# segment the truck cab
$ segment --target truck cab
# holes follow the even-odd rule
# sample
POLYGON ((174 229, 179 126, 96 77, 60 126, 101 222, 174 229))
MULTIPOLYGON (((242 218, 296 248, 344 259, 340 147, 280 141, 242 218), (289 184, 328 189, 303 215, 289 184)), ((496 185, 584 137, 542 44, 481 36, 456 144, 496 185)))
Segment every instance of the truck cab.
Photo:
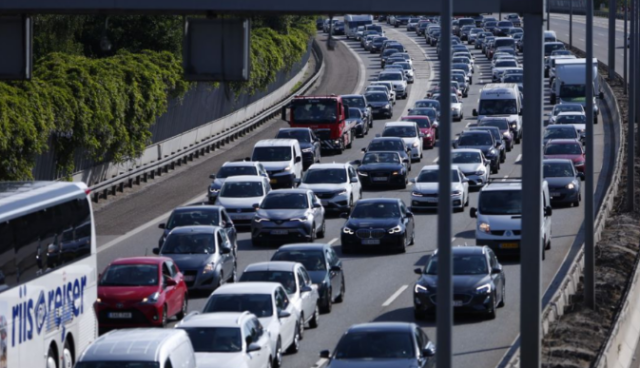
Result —
MULTIPOLYGON (((551 84, 550 104, 563 103, 581 103, 586 109, 586 59, 581 58, 575 59, 555 59, 555 76, 551 84)), ((598 63, 595 57, 592 64, 593 70, 593 89, 594 95, 590 97, 593 98, 593 123, 597 124, 598 120, 599 110, 595 97, 602 99, 604 94, 600 90, 598 71, 598 63)))

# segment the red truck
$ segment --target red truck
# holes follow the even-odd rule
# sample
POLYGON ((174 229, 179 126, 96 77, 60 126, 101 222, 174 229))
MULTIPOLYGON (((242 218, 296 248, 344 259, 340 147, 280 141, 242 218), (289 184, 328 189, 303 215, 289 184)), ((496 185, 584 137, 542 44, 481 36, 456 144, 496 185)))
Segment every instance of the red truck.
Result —
POLYGON ((356 121, 349 120, 349 108, 343 102, 340 96, 331 95, 329 96, 297 96, 287 105, 282 108, 282 119, 288 122, 291 127, 309 128, 313 130, 316 136, 321 142, 321 149, 326 150, 337 151, 341 154, 345 148, 351 148, 352 144, 355 138, 356 121))

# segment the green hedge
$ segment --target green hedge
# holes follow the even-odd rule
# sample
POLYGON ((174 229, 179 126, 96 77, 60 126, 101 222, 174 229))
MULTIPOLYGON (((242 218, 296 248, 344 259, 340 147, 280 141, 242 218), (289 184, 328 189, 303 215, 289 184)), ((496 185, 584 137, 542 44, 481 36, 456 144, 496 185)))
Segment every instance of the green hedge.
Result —
MULTIPOLYGON (((191 86, 182 79, 181 61, 173 53, 146 51, 134 54, 121 50, 118 55, 97 59, 62 53, 50 53, 38 61, 34 70, 34 79, 29 82, 0 83, 0 180, 24 180, 33 178, 31 172, 36 156, 50 149, 54 150, 59 176, 68 177, 74 172, 74 153, 79 150, 97 162, 104 160, 119 162, 140 156, 152 137, 149 128, 167 109, 168 98, 182 96, 191 86)), ((288 29, 288 34, 280 34, 266 27, 252 30, 250 81, 241 83, 232 83, 232 89, 236 94, 247 93, 251 94, 267 88, 281 69, 289 70, 304 55, 309 39, 315 32, 315 25, 311 18, 302 18, 288 29)))

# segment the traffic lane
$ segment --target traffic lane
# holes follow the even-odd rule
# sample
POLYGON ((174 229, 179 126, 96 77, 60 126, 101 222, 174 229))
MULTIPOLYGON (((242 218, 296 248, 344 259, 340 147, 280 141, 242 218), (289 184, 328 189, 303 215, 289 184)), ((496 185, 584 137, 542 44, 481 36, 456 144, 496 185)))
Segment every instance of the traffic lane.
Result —
POLYGON ((336 42, 334 50, 327 50, 327 41, 328 35, 319 31, 316 39, 323 51, 325 66, 325 76, 322 83, 311 94, 315 95, 346 94, 353 93, 357 86, 359 74, 359 63, 343 43, 336 42))

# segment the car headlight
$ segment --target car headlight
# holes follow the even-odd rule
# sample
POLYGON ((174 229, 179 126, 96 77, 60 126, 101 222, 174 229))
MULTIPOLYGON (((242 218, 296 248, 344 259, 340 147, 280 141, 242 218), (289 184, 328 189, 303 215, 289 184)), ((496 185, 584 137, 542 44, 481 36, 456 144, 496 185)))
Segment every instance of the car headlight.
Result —
POLYGON ((576 161, 574 165, 576 166, 580 166, 585 164, 585 161, 583 160, 579 160, 581 161, 576 161))
POLYGON ((482 285, 476 288, 476 293, 479 294, 486 294, 490 293, 492 288, 491 285, 492 284, 484 284, 486 285, 482 285))
POLYGON ((417 284, 416 284, 414 288, 414 293, 427 293, 428 291, 427 287, 417 284))
POLYGON ((394 176, 399 175, 399 171, 396 171, 392 172, 392 175, 394 176))
POLYGON ((479 170, 475 172, 475 175, 484 175, 485 173, 485 171, 483 170, 479 170))
POLYGON ((483 222, 478 225, 478 229, 483 232, 488 233, 490 233, 490 225, 487 223, 483 222))
POLYGON ((356 172, 359 174, 357 175, 364 176, 368 176, 368 173, 361 171, 356 172))
POLYGON ((503 131, 503 136, 507 137, 510 136, 510 132, 506 131, 504 133, 503 131))
POLYGON ((304 222, 308 220, 308 217, 304 216, 305 217, 292 218, 288 221, 294 222, 296 221, 300 222, 304 222))
POLYGON ((158 301, 160 294, 159 292, 156 292, 142 299, 142 303, 154 303, 158 301))
POLYGON ((426 133, 425 137, 430 138, 431 136, 431 134, 430 133, 426 133))
POLYGON ((566 188, 571 190, 575 188, 575 185, 573 183, 569 183, 566 187, 566 188))
POLYGON ((347 227, 344 227, 343 229, 343 233, 346 234, 353 235, 354 233, 355 232, 351 229, 347 227))
POLYGON ((343 190, 343 191, 337 193, 336 195, 346 195, 348 194, 347 190, 343 190))
POLYGON ((204 274, 214 271, 214 266, 211 262, 204 267, 204 268, 202 272, 204 274))
POLYGON ((458 190, 454 190, 453 192, 452 190, 451 196, 458 196, 462 194, 462 191, 458 190))
POLYGON ((260 217, 256 216, 255 218, 254 216, 254 221, 258 223, 264 222, 266 221, 270 221, 270 219, 262 217, 260 217))
POLYGON ((286 167, 282 170, 285 171, 290 171, 292 167, 290 165, 286 167))
POLYGON ((402 229, 400 225, 398 225, 388 230, 389 234, 391 234, 398 233, 402 231, 402 229))
POLYGON ((412 191, 411 195, 414 196, 419 197, 423 197, 423 194, 417 191, 412 191))
POLYGON ((497 151, 496 150, 492 148, 489 152, 491 155, 496 155, 497 153, 497 151))
POLYGON ((512 122, 511 124, 510 122, 510 127, 514 129, 518 126, 517 125, 516 122, 512 122))
POLYGON ((382 108, 389 109, 390 109, 390 105, 388 104, 386 105, 382 108))
POLYGON ((211 193, 218 193, 220 190, 221 189, 211 188, 210 186, 209 191, 211 193))
POLYGON ((307 153, 309 153, 313 152, 313 147, 308 147, 310 148, 306 148, 302 149, 302 152, 307 153))

